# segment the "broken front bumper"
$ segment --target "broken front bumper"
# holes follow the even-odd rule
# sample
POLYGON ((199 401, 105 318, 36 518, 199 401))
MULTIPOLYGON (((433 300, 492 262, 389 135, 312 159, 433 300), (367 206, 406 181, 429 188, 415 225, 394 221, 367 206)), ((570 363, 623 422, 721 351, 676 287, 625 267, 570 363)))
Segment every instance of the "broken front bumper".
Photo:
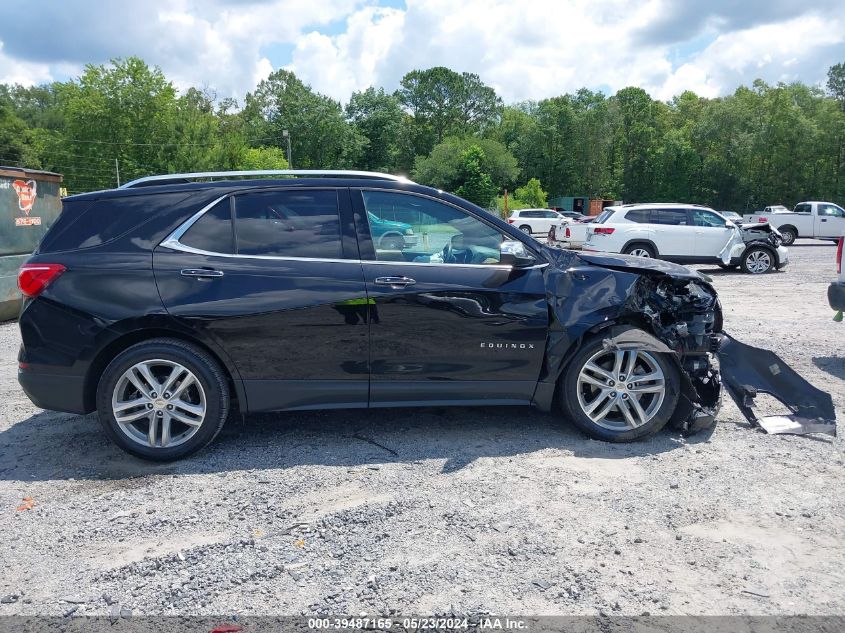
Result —
POLYGON ((723 333, 718 354, 722 384, 745 417, 753 426, 762 428, 769 433, 785 433, 798 434, 821 433, 836 436, 836 416, 831 395, 814 387, 798 374, 773 352, 744 344, 723 333), (785 415, 755 415, 755 396, 761 393, 771 395, 792 412, 785 415))

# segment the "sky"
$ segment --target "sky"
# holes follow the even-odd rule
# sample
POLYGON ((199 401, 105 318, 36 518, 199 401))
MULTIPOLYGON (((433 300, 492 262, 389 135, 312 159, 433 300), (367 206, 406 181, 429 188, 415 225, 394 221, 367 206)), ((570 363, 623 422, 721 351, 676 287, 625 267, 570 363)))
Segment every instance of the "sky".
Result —
POLYGON ((111 59, 133 55, 160 67, 180 90, 195 85, 240 100, 274 69, 290 69, 316 90, 345 103, 352 92, 374 85, 393 91, 407 71, 442 65, 457 71, 476 73, 508 103, 556 96, 585 87, 610 94, 626 86, 638 86, 664 101, 688 89, 708 98, 728 94, 759 77, 770 83, 795 81, 823 85, 828 67, 845 59, 845 0, 164 0, 6 0, 0 27, 0 83, 37 84, 79 76, 86 64, 105 64, 111 59))

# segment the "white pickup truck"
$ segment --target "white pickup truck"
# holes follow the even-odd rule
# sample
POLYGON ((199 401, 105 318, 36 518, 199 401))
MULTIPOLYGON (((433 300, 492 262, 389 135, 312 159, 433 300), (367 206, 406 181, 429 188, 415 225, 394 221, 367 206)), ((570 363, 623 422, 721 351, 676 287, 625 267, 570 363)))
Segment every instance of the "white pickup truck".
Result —
POLYGON ((743 215, 744 222, 768 222, 780 231, 784 245, 790 245, 799 237, 830 239, 834 239, 845 233, 845 209, 833 203, 820 201, 808 201, 799 203, 795 206, 792 212, 783 212, 781 207, 767 207, 764 213, 743 215))

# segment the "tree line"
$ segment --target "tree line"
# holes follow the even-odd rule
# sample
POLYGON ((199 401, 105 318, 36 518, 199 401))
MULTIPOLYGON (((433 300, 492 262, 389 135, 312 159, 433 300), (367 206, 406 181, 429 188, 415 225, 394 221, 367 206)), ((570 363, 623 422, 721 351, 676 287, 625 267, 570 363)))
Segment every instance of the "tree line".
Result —
POLYGON ((79 78, 37 86, 0 85, 0 163, 63 172, 70 193, 106 188, 142 175, 170 172, 285 168, 288 139, 294 168, 358 169, 407 174, 421 183, 451 191, 493 209, 505 189, 516 193, 515 205, 538 204, 566 195, 619 200, 693 202, 738 212, 778 203, 789 206, 802 199, 845 199, 845 63, 830 67, 826 89, 801 83, 771 85, 759 80, 724 97, 708 99, 687 91, 666 102, 654 99, 641 88, 627 87, 610 96, 587 89, 539 101, 507 104, 476 75, 438 67, 406 73, 395 92, 373 87, 352 94, 345 105, 314 90, 288 70, 274 71, 239 103, 230 98, 220 98, 208 87, 193 87, 180 93, 161 71, 137 58, 126 58, 102 66, 88 65, 79 78))

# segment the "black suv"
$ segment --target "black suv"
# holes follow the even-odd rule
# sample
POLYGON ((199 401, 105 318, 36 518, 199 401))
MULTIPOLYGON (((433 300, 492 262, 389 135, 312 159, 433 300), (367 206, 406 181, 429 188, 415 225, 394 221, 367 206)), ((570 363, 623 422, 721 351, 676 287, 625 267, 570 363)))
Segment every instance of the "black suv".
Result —
POLYGON ((19 382, 34 403, 43 408, 78 413, 97 411, 108 436, 128 452, 146 459, 171 460, 190 454, 211 442, 232 412, 440 405, 533 405, 545 411, 557 408, 590 436, 611 441, 635 440, 655 432, 671 420, 688 431, 711 424, 718 409, 720 382, 709 360, 718 343, 721 315, 715 292, 706 277, 678 265, 614 254, 583 254, 546 248, 507 223, 460 198, 392 176, 362 172, 279 172, 270 180, 235 172, 148 177, 116 189, 65 198, 61 215, 18 276, 25 299, 20 320, 19 382), (413 226, 414 244, 399 250, 373 241, 370 226, 372 218, 413 226))

